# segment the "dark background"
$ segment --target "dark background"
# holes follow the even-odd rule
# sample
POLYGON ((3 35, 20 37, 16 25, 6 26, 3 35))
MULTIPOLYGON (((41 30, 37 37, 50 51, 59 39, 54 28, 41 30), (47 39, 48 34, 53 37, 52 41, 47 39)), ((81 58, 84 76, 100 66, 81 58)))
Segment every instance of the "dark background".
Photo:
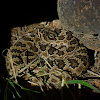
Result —
POLYGON ((0 17, 1 21, 0 22, 1 26, 0 30, 1 28, 0 35, 0 100, 2 100, 3 98, 3 94, 5 90, 6 85, 5 78, 7 75, 6 67, 5 64, 5 60, 3 56, 2 55, 2 51, 7 48, 9 48, 10 44, 10 40, 11 34, 10 36, 11 30, 14 27, 19 27, 17 26, 21 27, 22 26, 31 24, 43 21, 51 21, 58 18, 57 11, 57 0, 26 0, 28 1, 24 0, 25 1, 19 0, 20 1, 16 0, 11 0, 13 1, 9 0, 11 1, 2 1, 0 8, 0 17), (1 98, 2 96, 2 99, 1 98))
MULTIPOLYGON (((0 11, 1 21, 0 42, 0 100, 4 100, 3 98, 6 85, 5 76, 6 78, 7 74, 5 63, 4 57, 2 55, 2 51, 7 48, 9 48, 10 44, 10 37, 11 29, 14 27, 20 27, 26 25, 32 24, 37 22, 46 21, 51 21, 55 19, 58 19, 57 10, 57 0, 34 0, 22 1, 15 0, 11 1, 2 1, 0 11)), ((61 91, 54 90, 54 91, 48 93, 48 94, 45 98, 40 97, 43 95, 37 95, 37 98, 41 98, 41 100, 63 100, 63 95, 65 98, 64 100, 68 99, 70 97, 72 98, 68 100, 73 100, 72 95, 68 92, 70 91, 66 91, 63 93, 61 93, 61 91), (55 94, 57 91, 58 93, 55 96, 55 94)), ((87 89, 87 91, 83 89, 83 91, 77 90, 79 91, 75 91, 75 96, 73 96, 79 99, 77 100, 86 100, 86 97, 89 100, 89 99, 93 100, 97 97, 99 97, 99 95, 97 93, 96 95, 91 92, 88 91, 92 91, 87 89), (88 94, 89 93, 91 94, 88 94)), ((22 93, 22 96, 23 94, 25 100, 30 100, 32 99, 31 96, 26 97, 27 93, 22 93)), ((12 97, 8 92, 8 98, 12 97)), ((72 92, 74 87, 70 87, 72 88, 72 92)), ((38 100, 36 99, 34 98, 34 100, 38 100)))
POLYGON ((10 37, 11 29, 14 27, 19 27, 17 26, 21 27, 22 26, 31 24, 43 21, 51 21, 58 18, 57 11, 57 0, 39 0, 25 1, 23 2, 16 0, 12 2, 5 2, 1 3, 2 7, 1 8, 1 22, 0 20, 1 24, 0 39, 0 63, 2 63, 2 57, 1 55, 3 50, 7 48, 9 48, 10 44, 10 37))
POLYGON ((58 18, 57 13, 57 0, 32 0, 32 1, 30 0, 22 2, 17 0, 15 0, 11 2, 10 1, 8 2, 2 2, 1 5, 2 5, 1 10, 1 26, 2 32, 0 33, 0 37, 2 42, 0 42, 2 46, 0 49, 2 49, 2 50, 6 48, 9 43, 8 43, 10 36, 10 32, 11 28, 19 26, 22 26, 32 24, 36 22, 39 22, 47 20, 52 21, 53 19, 57 19, 58 18))

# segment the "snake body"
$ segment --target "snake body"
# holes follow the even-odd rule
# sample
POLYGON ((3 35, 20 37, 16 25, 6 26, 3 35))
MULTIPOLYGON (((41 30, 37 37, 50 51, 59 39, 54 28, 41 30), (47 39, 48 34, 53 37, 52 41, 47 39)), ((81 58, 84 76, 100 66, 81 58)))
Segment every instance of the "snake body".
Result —
POLYGON ((79 76, 86 71, 89 65, 89 60, 88 51, 86 47, 82 44, 82 42, 75 37, 74 37, 72 32, 61 29, 55 28, 49 29, 51 28, 46 27, 42 24, 34 24, 32 25, 20 28, 16 27, 18 28, 13 29, 13 32, 12 32, 14 36, 12 38, 12 44, 10 48, 8 54, 7 52, 6 63, 7 69, 10 75, 13 76, 15 72, 16 77, 22 77, 30 83, 35 86, 39 86, 41 87, 45 85, 46 83, 46 86, 48 89, 54 87, 57 89, 61 87, 59 84, 62 80, 67 81, 79 76), (10 59, 10 58, 13 60, 12 65, 10 59), (21 34, 18 36, 16 36, 16 34, 21 34), (9 55, 10 52, 11 56, 11 58, 9 55), (45 80, 45 84, 44 82, 45 80))

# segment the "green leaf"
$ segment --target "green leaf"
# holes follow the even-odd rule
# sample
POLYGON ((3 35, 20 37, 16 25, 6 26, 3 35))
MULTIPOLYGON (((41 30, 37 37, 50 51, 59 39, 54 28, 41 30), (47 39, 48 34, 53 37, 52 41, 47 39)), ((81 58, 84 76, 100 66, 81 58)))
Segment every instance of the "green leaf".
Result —
POLYGON ((21 89, 33 92, 37 93, 41 93, 37 91, 36 91, 26 88, 25 88, 14 81, 13 80, 14 84, 15 84, 21 88, 21 89))
POLYGON ((13 87, 17 94, 19 98, 21 98, 20 94, 19 94, 14 85, 12 81, 8 79, 9 84, 13 87))
POLYGON ((100 89, 99 91, 97 88, 90 84, 82 80, 72 80, 65 82, 68 84, 80 84, 90 88, 97 91, 99 93, 100 93, 100 89))
POLYGON ((45 73, 42 67, 41 62, 40 64, 42 71, 43 75, 44 73, 44 84, 46 84, 46 78, 45 73))
POLYGON ((4 100, 7 100, 7 93, 8 85, 8 81, 6 87, 4 94, 4 100))
POLYGON ((33 92, 38 93, 42 93, 37 91, 36 91, 26 88, 25 88, 14 81, 9 80, 11 79, 6 78, 7 81, 8 79, 9 84, 14 88, 18 96, 21 97, 17 91, 14 85, 15 84, 21 88, 21 89, 33 92), (13 85, 13 83, 14 83, 14 84, 13 85))

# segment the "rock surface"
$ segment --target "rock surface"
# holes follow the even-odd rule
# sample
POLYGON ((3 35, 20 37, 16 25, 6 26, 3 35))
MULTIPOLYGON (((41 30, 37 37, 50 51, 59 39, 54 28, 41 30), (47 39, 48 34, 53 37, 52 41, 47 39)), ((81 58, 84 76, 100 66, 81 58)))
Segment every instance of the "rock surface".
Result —
POLYGON ((97 51, 100 51, 100 0, 58 0, 58 15, 62 25, 65 29, 72 31, 74 35, 82 41, 84 45, 90 49, 97 51))

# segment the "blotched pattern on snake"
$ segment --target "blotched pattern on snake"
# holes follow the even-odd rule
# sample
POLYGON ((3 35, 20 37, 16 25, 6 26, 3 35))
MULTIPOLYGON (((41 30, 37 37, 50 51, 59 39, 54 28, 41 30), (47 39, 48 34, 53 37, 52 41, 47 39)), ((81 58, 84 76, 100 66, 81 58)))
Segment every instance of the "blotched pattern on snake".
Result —
MULTIPOLYGON (((73 36, 72 32, 61 29, 53 28, 52 29, 48 28, 43 25, 38 24, 34 24, 32 25, 21 28, 20 32, 22 35, 18 37, 16 36, 15 38, 17 39, 14 39, 11 47, 10 48, 6 58, 6 64, 9 74, 12 76, 16 75, 16 77, 22 77, 30 83, 35 86, 39 86, 41 87, 45 85, 49 89, 53 87, 57 88, 58 89, 62 87, 58 84, 64 79, 64 81, 67 81, 79 76, 86 71, 89 65, 89 60, 88 51, 86 47, 76 38, 73 36), (13 62, 11 64, 10 60, 11 58, 13 62), (10 53, 11 57, 9 55, 10 53), (13 65, 13 69, 12 67, 13 65)), ((17 30, 18 33, 18 30, 19 29, 15 28, 14 32, 17 30)))

